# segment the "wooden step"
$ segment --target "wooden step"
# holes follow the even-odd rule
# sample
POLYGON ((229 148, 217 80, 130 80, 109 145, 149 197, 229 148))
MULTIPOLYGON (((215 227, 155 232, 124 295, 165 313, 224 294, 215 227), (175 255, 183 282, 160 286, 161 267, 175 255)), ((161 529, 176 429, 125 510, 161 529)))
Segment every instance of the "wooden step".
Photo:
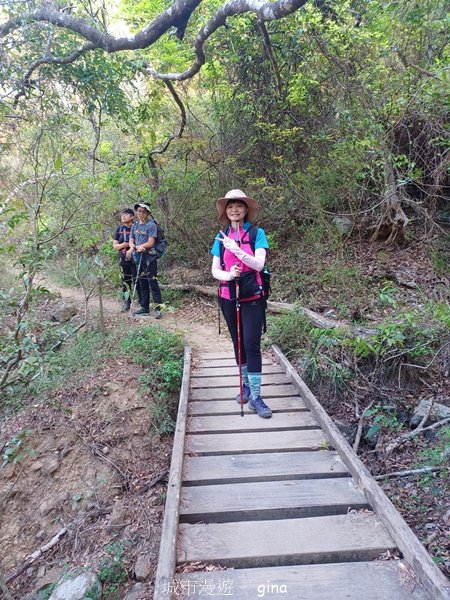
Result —
MULTIPOLYGON (((228 358, 216 359, 218 358, 205 359, 200 356, 195 362, 195 373, 197 373, 197 369, 203 369, 219 367, 233 367, 237 369, 236 359, 235 361, 234 355, 228 355, 228 358)), ((262 359, 263 371, 264 369, 264 365, 271 365, 275 364, 272 360, 263 357, 262 359)))
POLYGON ((240 522, 238 531, 235 523, 179 524, 180 539, 177 556, 178 563, 198 561, 229 567, 241 568, 284 565, 358 561, 375 559, 387 550, 394 551, 396 546, 384 526, 373 513, 359 512, 345 515, 326 516, 280 520, 240 522))
POLYGON ((184 573, 177 575, 176 580, 180 596, 197 599, 208 597, 208 593, 214 594, 218 598, 236 598, 236 600, 253 600, 260 598, 267 600, 423 600, 432 600, 411 576, 410 568, 402 561, 380 561, 321 564, 227 570, 223 571, 184 573))
MULTIPOLYGON (((239 392, 239 385, 231 385, 233 386, 206 389, 200 388, 198 389, 194 388, 190 390, 190 400, 221 400, 234 399, 239 392)), ((292 384, 278 385, 273 385, 271 384, 262 386, 261 392, 262 398, 276 397, 295 396, 297 392, 292 384)))
MULTIPOLYGON (((234 414, 236 410, 240 411, 240 407, 235 398, 224 400, 211 400, 190 402, 188 405, 188 414, 193 415, 234 414)), ((308 410, 299 396, 286 397, 276 398, 265 396, 264 400, 270 407, 274 413, 297 411, 306 411, 308 410)))
MULTIPOLYGON (((223 387, 227 388, 234 387, 239 387, 239 377, 237 373, 232 375, 208 377, 191 377, 191 389, 200 388, 218 388, 223 387)), ((267 374, 263 373, 261 383, 262 387, 269 385, 280 384, 284 385, 290 383, 290 380, 285 373, 271 373, 267 374)), ((262 394, 265 394, 262 389, 262 394)))
MULTIPOLYGON (((195 378, 208 377, 216 377, 236 375, 238 376, 238 367, 235 365, 231 366, 225 366, 202 368, 196 368, 194 375, 195 378)), ((263 374, 285 374, 284 369, 277 364, 268 364, 263 367, 263 374)))
POLYGON ((211 416, 198 416, 188 418, 187 427, 187 431, 191 433, 211 433, 258 431, 280 431, 290 429, 315 429, 319 428, 317 422, 312 416, 310 412, 303 412, 281 413, 268 419, 264 419, 260 417, 246 406, 244 406, 244 418, 240 413, 240 407, 236 402, 234 408, 234 414, 211 416))
POLYGON ((239 433, 186 435, 186 453, 198 455, 216 455, 240 453, 296 451, 330 449, 322 431, 317 429, 310 430, 288 431, 273 431, 269 436, 257 432, 239 433))
POLYGON ((267 454, 252 454, 213 456, 190 456, 185 458, 183 477, 183 486, 226 483, 233 483, 257 481, 267 481, 291 479, 304 479, 332 477, 345 477, 349 475, 347 470, 336 452, 328 451, 319 451, 306 452, 278 452, 267 454))
POLYGON ((180 507, 180 522, 189 523, 216 523, 273 519, 290 519, 328 515, 346 514, 351 509, 368 509, 369 505, 364 495, 359 491, 351 478, 339 478, 335 479, 320 479, 273 481, 184 487, 180 507))

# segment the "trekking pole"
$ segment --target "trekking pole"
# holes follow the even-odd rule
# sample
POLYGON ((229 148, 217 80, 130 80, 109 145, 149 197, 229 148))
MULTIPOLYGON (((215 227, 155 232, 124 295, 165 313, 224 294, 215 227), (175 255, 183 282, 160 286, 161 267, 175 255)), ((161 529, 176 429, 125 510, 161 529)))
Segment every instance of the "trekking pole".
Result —
POLYGON ((142 261, 142 253, 140 253, 140 257, 139 259, 137 271, 131 299, 131 302, 134 302, 134 300, 139 279, 142 261))
MULTIPOLYGON (((241 405, 241 417, 245 416, 244 415, 243 404, 243 392, 242 369, 241 344, 241 334, 240 311, 240 305, 239 282, 239 277, 235 278, 236 284, 236 313, 237 327, 238 349, 238 359, 239 381, 240 407, 241 405)), ((235 232, 235 238, 236 242, 240 245, 239 238, 239 224, 233 223, 232 225, 235 232)), ((238 261, 235 266, 240 266, 238 261)))
POLYGON ((242 369, 241 346, 241 335, 240 312, 239 284, 239 277, 235 278, 236 286, 236 309, 237 331, 238 357, 239 383, 240 404, 241 408, 241 417, 245 416, 244 415, 243 404, 243 392, 242 369))

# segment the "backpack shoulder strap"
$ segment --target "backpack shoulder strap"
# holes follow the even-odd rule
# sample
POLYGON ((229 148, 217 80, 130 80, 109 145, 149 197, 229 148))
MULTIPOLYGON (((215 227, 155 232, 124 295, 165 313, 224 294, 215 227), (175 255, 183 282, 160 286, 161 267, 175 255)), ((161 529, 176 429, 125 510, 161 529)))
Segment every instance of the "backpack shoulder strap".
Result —
POLYGON ((255 254, 255 250, 256 238, 259 230, 258 226, 253 225, 249 228, 248 232, 249 238, 249 243, 251 247, 253 254, 255 254))
MULTIPOLYGON (((224 243, 220 244, 220 259, 221 269, 224 270, 225 270, 224 256, 224 248, 223 244, 224 243)), ((228 236, 231 228, 231 226, 229 226, 225 229, 224 233, 228 236)))

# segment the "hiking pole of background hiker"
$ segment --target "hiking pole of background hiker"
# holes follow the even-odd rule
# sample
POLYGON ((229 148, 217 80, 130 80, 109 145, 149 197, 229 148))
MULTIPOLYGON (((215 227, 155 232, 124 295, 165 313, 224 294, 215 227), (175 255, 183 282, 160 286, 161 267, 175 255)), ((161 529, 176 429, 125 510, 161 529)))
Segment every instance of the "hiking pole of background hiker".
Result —
POLYGON ((142 259, 142 253, 140 253, 136 276, 134 285, 133 290, 131 301, 133 304, 135 296, 138 283, 141 269, 142 259))

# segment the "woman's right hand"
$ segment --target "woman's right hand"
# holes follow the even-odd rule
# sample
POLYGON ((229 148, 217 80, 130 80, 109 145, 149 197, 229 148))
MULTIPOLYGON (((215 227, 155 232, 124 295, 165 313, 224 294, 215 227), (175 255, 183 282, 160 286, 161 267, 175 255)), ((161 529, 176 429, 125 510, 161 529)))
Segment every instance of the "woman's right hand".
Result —
POLYGON ((239 264, 236 264, 232 266, 230 270, 230 273, 233 279, 240 277, 241 273, 241 268, 239 264))

